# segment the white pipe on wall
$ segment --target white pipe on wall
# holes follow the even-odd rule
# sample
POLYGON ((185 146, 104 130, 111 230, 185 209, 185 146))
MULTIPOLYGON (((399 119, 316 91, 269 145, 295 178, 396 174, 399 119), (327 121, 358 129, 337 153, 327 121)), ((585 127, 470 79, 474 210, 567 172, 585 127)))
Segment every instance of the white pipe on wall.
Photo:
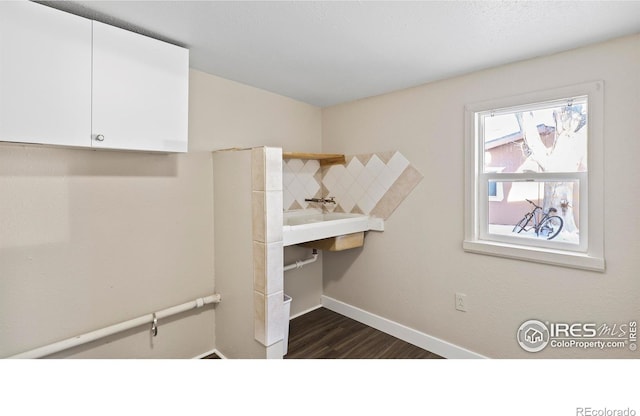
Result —
POLYGON ((305 260, 298 260, 294 263, 284 266, 283 271, 287 272, 286 271, 303 267, 305 265, 312 263, 316 261, 318 257, 318 254, 317 249, 313 249, 312 256, 312 257, 305 260))
POLYGON ((200 298, 153 313, 116 324, 94 331, 41 347, 9 357, 7 358, 39 358, 43 357, 102 338, 146 324, 154 323, 154 320, 165 318, 180 313, 193 309, 200 308, 207 304, 218 303, 222 300, 220 294, 214 294, 200 298))

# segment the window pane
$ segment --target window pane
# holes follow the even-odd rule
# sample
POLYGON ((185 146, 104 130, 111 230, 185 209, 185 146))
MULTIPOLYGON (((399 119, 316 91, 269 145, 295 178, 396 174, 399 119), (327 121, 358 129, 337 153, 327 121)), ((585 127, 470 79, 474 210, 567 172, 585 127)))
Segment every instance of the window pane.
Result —
POLYGON ((506 110, 496 114, 489 112, 482 114, 484 150, 484 172, 499 170, 504 173, 551 172, 587 172, 587 103, 586 98, 576 99, 533 106, 525 111, 521 108, 516 111, 506 110))
POLYGON ((538 182, 504 181, 495 181, 489 180, 487 189, 501 189, 505 197, 501 201, 489 199, 487 212, 488 220, 487 233, 528 239, 549 240, 576 244, 580 244, 579 221, 579 181, 575 180, 559 182, 542 181, 538 182))
POLYGON ((490 181, 488 185, 488 196, 491 197, 496 197, 497 195, 497 182, 493 181, 490 181))

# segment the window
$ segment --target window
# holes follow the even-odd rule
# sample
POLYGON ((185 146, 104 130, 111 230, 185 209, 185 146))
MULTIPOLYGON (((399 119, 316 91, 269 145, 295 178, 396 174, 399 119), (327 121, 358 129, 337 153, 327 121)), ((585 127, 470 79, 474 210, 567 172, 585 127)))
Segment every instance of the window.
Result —
POLYGON ((464 250, 472 252, 594 270, 604 270, 603 242, 603 141, 602 137, 603 93, 602 81, 584 84, 469 105, 466 109, 466 161, 467 165, 464 250))

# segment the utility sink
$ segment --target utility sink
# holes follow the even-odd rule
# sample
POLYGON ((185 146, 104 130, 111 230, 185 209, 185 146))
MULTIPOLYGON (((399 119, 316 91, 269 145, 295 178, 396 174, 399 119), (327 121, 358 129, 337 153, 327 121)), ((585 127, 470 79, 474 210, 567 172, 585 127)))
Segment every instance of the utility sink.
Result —
POLYGON ((369 215, 346 213, 324 213, 320 210, 316 209, 307 209, 303 210, 288 211, 284 213, 283 236, 283 245, 288 246, 322 239, 371 230, 380 231, 384 231, 384 223, 382 219, 368 216, 369 215))

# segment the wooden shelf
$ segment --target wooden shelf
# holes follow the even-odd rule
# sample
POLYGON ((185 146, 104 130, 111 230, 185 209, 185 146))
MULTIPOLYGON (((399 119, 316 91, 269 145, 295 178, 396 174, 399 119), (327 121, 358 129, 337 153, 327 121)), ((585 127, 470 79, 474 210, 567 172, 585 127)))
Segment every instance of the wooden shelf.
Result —
POLYGON ((283 159, 293 159, 314 160, 318 160, 321 166, 325 166, 339 164, 345 164, 345 156, 342 154, 329 154, 311 153, 289 152, 283 152, 283 159))
POLYGON ((364 242, 364 232, 358 232, 356 233, 349 234, 318 240, 312 241, 300 244, 298 245, 305 247, 319 249, 325 251, 340 251, 363 246, 364 242))

